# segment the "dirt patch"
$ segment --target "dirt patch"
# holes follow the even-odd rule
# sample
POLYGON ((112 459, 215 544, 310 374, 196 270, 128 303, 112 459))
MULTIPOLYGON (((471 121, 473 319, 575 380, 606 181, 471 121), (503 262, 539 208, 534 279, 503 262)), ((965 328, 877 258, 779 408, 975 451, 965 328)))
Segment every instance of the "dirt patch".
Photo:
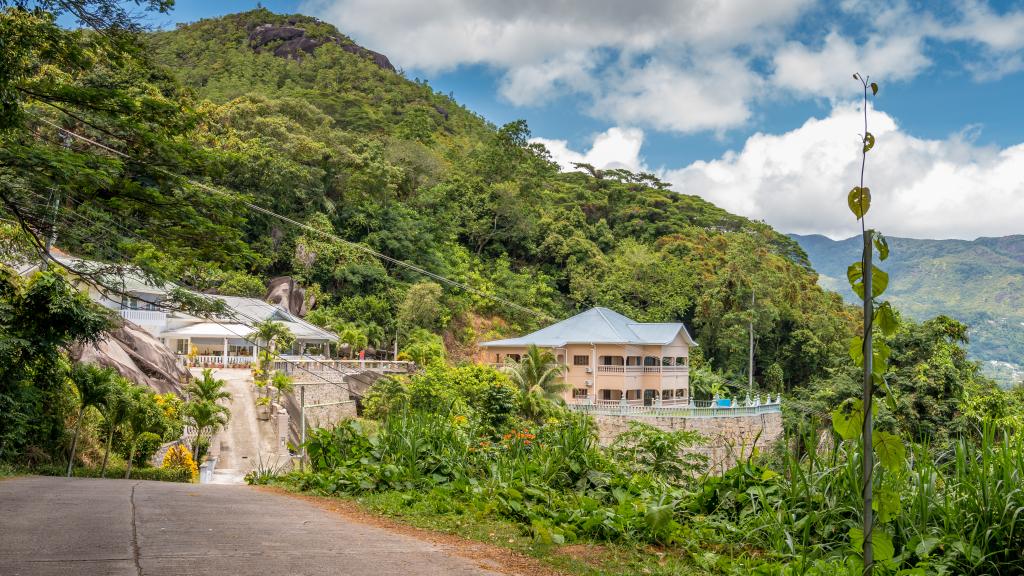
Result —
POLYGON ((295 493, 274 486, 260 486, 256 489, 304 500, 330 512, 338 514, 348 520, 385 529, 435 544, 446 553, 471 560, 484 569, 512 576, 564 576, 565 573, 556 571, 537 560, 506 548, 463 538, 459 536, 426 530, 410 526, 393 519, 380 516, 369 512, 356 503, 342 499, 295 493))
POLYGON ((611 555, 609 550, 603 546, 591 544, 575 544, 562 546, 557 549, 557 553, 571 558, 592 567, 600 567, 605 564, 609 556, 611 555))

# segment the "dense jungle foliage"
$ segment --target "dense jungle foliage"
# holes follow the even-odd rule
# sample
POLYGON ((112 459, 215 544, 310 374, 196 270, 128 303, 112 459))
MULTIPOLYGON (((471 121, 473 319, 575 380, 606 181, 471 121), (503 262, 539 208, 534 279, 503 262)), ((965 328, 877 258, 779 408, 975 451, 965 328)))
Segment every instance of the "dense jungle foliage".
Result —
MULTIPOLYGON (((412 378, 382 381, 370 393, 366 414, 374 419, 348 421, 312 432, 306 445, 311 469, 279 476, 271 469, 249 475, 252 483, 274 483, 319 494, 354 497, 376 510, 428 526, 443 526, 461 533, 481 532, 480 539, 494 541, 494 520, 510 523, 529 538, 528 551, 540 555, 563 544, 588 543, 608 562, 593 573, 861 575, 859 552, 861 457, 858 421, 834 414, 834 433, 811 428, 769 451, 748 453, 721 476, 707 475, 708 461, 700 449, 705 440, 692 431, 666 432, 635 420, 610 446, 600 447, 592 419, 536 398, 515 382, 516 373, 477 365, 452 368, 439 363, 412 378), (649 563, 641 553, 628 568, 612 568, 615 549, 646 550, 649 563)), ((904 443, 898 435, 878 431, 876 482, 876 574, 1020 574, 1024 569, 1022 524, 1024 457, 1020 414, 1009 414, 996 424, 984 413, 952 417, 966 432, 942 443, 904 443)), ((936 327, 913 327, 899 337, 920 338, 936 327)))

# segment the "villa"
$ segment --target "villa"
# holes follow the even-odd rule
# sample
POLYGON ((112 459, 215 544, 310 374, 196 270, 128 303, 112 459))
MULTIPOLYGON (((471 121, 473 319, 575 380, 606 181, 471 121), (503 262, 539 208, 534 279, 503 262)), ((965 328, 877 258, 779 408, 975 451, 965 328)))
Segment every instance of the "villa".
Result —
POLYGON ((483 350, 480 360, 502 366, 508 358, 519 360, 531 344, 549 351, 564 368, 564 379, 572 388, 564 394, 569 403, 600 403, 632 404, 649 406, 683 404, 689 404, 689 349, 696 344, 682 323, 640 323, 607 308, 596 307, 522 337, 484 342, 479 345, 483 350))
MULTIPOLYGON (((286 326, 295 338, 292 350, 278 351, 284 353, 329 352, 330 345, 339 339, 335 334, 311 324, 279 307, 255 298, 214 295, 201 295, 225 302, 225 312, 213 318, 204 318, 180 312, 168 311, 160 305, 177 286, 169 283, 161 286, 154 285, 141 275, 126 267, 123 273, 116 277, 118 295, 102 292, 92 285, 82 284, 92 300, 107 308, 118 311, 122 318, 140 326, 156 338, 183 361, 192 353, 192 360, 199 365, 224 366, 244 366, 256 361, 255 339, 252 335, 256 324, 268 320, 279 322, 286 326)), ((87 272, 98 269, 104 264, 72 257, 55 251, 54 258, 70 268, 87 272)), ((38 269, 37 263, 20 267, 19 274, 26 275, 38 269)))

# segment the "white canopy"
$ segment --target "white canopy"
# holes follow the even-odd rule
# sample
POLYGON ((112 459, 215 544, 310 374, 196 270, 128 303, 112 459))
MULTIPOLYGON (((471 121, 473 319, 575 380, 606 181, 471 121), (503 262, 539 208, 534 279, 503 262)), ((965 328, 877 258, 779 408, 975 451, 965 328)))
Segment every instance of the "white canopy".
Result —
POLYGON ((167 338, 247 338, 254 332, 253 328, 244 324, 229 324, 227 323, 221 324, 210 322, 202 322, 165 332, 161 336, 167 338))

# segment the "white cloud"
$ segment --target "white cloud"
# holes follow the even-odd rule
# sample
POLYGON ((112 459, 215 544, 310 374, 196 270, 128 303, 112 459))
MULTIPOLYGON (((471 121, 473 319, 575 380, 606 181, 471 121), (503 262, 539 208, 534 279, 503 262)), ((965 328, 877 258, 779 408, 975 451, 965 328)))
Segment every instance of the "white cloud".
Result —
POLYGON ((629 70, 595 101, 592 112, 596 116, 610 119, 621 124, 642 125, 682 133, 731 128, 741 125, 749 119, 751 113, 748 102, 759 89, 762 82, 736 57, 707 57, 693 68, 681 68, 654 58, 641 68, 629 70))
MULTIPOLYGON (((962 133, 943 140, 919 139, 900 130, 894 119, 882 112, 872 112, 870 131, 877 137, 877 145, 868 156, 866 183, 872 191, 872 204, 867 223, 889 235, 923 238, 964 238, 1020 233, 1024 224, 1024 175, 1019 168, 1024 162, 1024 144, 1002 149, 976 146, 962 133)), ((825 119, 810 119, 798 128, 780 135, 756 134, 750 137, 742 149, 710 162, 696 162, 682 169, 662 171, 662 177, 678 191, 701 196, 726 209, 752 218, 763 219, 781 230, 800 233, 822 233, 838 238, 854 235, 859 227, 846 206, 847 191, 857 184, 860 165, 859 140, 863 119, 856 105, 838 105, 825 119)))
POLYGON ((825 38, 821 48, 814 50, 800 43, 790 42, 781 47, 774 56, 775 73, 772 82, 783 90, 816 96, 835 97, 852 92, 852 72, 868 73, 875 78, 884 78, 887 82, 910 79, 929 67, 931 62, 923 53, 923 38, 915 35, 899 35, 883 38, 874 36, 859 46, 833 30, 825 38))
MULTIPOLYGON (((826 234, 834 238, 846 238, 859 232, 859 225, 846 206, 848 190, 858 184, 863 116, 857 104, 838 104, 826 118, 810 118, 802 126, 782 134, 753 134, 739 151, 728 151, 716 160, 695 162, 685 167, 653 169, 645 165, 640 152, 643 136, 641 131, 613 128, 597 137, 588 152, 571 151, 565 141, 536 139, 546 145, 564 169, 570 169, 570 162, 588 162, 600 168, 625 167, 635 171, 653 171, 677 191, 700 196, 729 211, 755 219, 760 219, 785 232, 826 234)), ((868 214, 868 225, 889 235, 922 238, 972 238, 1022 233, 1024 225, 1024 144, 1002 149, 974 145, 970 129, 942 140, 919 139, 902 131, 892 117, 880 111, 872 111, 868 121, 878 143, 868 157, 865 183, 872 191, 872 206, 868 214)))
POLYGON ((818 0, 691 0, 685 3, 672 0, 594 0, 586 2, 467 0, 440 0, 431 3, 408 0, 303 0, 299 10, 325 18, 364 45, 387 54, 398 66, 431 74, 465 65, 484 65, 499 71, 498 95, 515 106, 540 106, 564 94, 583 95, 578 105, 583 112, 611 122, 679 133, 727 130, 745 125, 759 101, 780 96, 834 98, 850 93, 849 75, 856 70, 888 82, 911 79, 934 67, 928 52, 934 44, 965 41, 971 48, 960 51, 961 66, 979 80, 993 79, 1024 68, 1024 9, 998 13, 982 0, 968 0, 953 7, 902 0, 843 0, 831 11, 811 10, 818 0))
POLYGON ((600 169, 623 168, 633 171, 641 171, 644 165, 640 153, 644 137, 643 131, 635 128, 613 127, 596 136, 590 149, 585 154, 571 150, 566 140, 553 140, 541 138, 534 138, 530 141, 543 144, 564 171, 574 170, 573 163, 588 163, 600 169))
POLYGON ((743 124, 750 115, 749 104, 756 92, 757 76, 748 65, 747 57, 781 41, 784 28, 815 0, 695 0, 681 4, 672 0, 596 0, 586 3, 527 0, 516 2, 449 0, 430 4, 396 0, 306 0, 299 9, 328 20, 366 46, 384 52, 397 65, 430 73, 450 70, 462 65, 490 65, 501 72, 498 95, 516 106, 541 105, 564 92, 588 96, 587 113, 617 122, 679 132, 726 129, 743 124), (740 58, 735 52, 742 48, 748 55, 740 58))

